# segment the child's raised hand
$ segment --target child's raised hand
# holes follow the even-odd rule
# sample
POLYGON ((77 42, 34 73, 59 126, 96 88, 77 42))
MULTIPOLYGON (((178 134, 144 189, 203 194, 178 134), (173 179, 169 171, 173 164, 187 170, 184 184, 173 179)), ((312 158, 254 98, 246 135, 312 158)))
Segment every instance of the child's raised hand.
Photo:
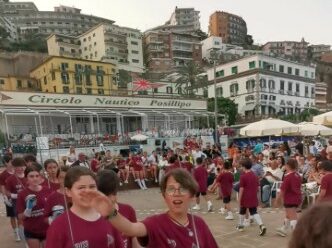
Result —
POLYGON ((81 196, 85 198, 85 200, 89 202, 90 206, 97 210, 102 216, 109 216, 112 211, 114 208, 114 204, 107 196, 100 192, 98 191, 92 190, 90 191, 86 191, 81 193, 81 196))

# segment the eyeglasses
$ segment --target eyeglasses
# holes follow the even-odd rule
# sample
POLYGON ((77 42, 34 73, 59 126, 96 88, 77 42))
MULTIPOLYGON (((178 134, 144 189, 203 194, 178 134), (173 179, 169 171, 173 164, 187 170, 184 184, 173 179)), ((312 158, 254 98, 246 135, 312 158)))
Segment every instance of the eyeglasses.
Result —
POLYGON ((173 187, 167 187, 165 191, 166 194, 170 196, 173 196, 176 192, 177 191, 179 195, 185 195, 190 193, 190 191, 189 190, 182 187, 177 188, 173 187))

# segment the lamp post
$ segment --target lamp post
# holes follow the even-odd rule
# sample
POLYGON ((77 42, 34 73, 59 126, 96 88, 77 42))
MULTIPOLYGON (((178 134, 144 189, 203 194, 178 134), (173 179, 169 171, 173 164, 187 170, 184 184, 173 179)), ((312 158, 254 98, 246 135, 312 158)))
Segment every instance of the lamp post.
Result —
POLYGON ((214 101, 214 113, 215 131, 215 142, 217 145, 218 141, 218 134, 217 127, 218 119, 217 114, 218 116, 217 105, 217 90, 216 83, 217 85, 216 74, 216 64, 218 60, 218 54, 216 49, 214 49, 210 52, 210 56, 213 62, 214 80, 214 96, 215 94, 214 101))

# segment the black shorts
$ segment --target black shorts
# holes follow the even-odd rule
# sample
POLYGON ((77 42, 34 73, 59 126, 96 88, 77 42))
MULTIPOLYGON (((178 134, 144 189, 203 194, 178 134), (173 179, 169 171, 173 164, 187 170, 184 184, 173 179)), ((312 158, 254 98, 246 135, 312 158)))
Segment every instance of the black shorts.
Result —
POLYGON ((300 206, 297 204, 284 204, 284 208, 297 208, 300 206))
POLYGON ((44 234, 38 234, 30 232, 26 230, 24 230, 24 235, 26 239, 37 239, 41 241, 45 240, 46 239, 46 235, 44 234))
POLYGON ((12 217, 18 217, 16 209, 16 199, 12 199, 12 203, 13 213, 14 216, 12 217))
POLYGON ((225 196, 227 197, 223 197, 223 203, 226 204, 230 203, 231 199, 231 196, 225 196))
POLYGON ((208 193, 204 192, 197 192, 196 195, 196 197, 199 197, 200 195, 204 196, 208 193))
POLYGON ((240 215, 244 215, 246 214, 246 210, 249 209, 249 212, 252 217, 253 215, 257 214, 257 207, 249 208, 244 207, 240 207, 239 215, 240 213, 240 215))
POLYGON ((10 207, 6 205, 5 204, 6 210, 6 216, 12 218, 18 217, 16 216, 16 212, 13 206, 11 207, 10 207))

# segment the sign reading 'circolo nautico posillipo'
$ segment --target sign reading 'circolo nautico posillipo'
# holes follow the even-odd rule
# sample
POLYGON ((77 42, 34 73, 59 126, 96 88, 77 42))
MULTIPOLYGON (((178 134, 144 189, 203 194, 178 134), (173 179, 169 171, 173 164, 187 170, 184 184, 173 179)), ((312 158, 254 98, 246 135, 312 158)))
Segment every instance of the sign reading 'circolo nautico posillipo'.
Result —
POLYGON ((170 98, 132 97, 107 96, 83 95, 56 94, 42 93, 34 93, 2 91, 0 94, 0 105, 31 106, 41 106, 64 107, 92 107, 103 108, 107 107, 116 108, 148 108, 171 109, 184 109, 206 110, 207 104, 205 100, 186 100, 170 98))

